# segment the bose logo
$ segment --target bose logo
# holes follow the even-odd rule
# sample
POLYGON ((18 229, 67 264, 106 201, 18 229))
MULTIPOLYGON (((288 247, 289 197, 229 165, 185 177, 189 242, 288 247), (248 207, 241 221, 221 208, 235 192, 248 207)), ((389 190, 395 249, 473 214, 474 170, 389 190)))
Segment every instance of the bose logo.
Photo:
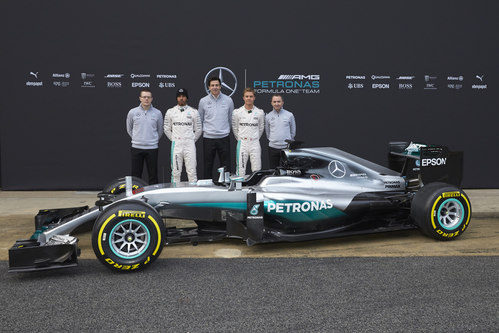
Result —
POLYGON ((422 159, 422 161, 421 163, 423 167, 426 166, 435 166, 446 165, 446 158, 432 158, 430 159, 422 159))

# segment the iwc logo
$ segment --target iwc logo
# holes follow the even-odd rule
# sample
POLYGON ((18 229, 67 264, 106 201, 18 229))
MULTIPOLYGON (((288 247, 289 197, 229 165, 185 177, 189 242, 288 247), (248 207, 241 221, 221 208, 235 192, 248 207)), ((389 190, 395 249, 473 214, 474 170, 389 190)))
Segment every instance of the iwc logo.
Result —
POLYGON ((346 169, 343 163, 337 160, 332 160, 329 164, 328 169, 331 175, 336 178, 342 178, 344 177, 346 173, 346 169))
POLYGON ((237 79, 235 74, 229 69, 225 67, 215 67, 209 71, 206 75, 204 79, 204 86, 207 93, 209 93, 208 84, 209 84, 208 80, 212 77, 216 77, 220 79, 222 87, 221 88, 221 92, 231 97, 235 92, 237 88, 237 79))

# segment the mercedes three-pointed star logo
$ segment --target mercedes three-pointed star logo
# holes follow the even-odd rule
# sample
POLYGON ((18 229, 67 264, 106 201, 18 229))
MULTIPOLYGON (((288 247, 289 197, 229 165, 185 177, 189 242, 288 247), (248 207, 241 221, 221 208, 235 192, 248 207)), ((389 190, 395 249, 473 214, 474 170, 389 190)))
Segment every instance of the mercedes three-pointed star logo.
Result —
POLYGON ((222 88, 222 92, 228 96, 232 96, 235 92, 237 88, 237 79, 235 74, 229 69, 225 67, 215 67, 208 72, 205 77, 204 82, 205 89, 207 93, 209 93, 208 84, 208 79, 214 76, 219 78, 221 82, 222 88))
POLYGON ((342 178, 344 177, 346 173, 346 169, 342 162, 341 162, 337 160, 332 160, 329 164, 328 169, 331 175, 336 178, 342 178))

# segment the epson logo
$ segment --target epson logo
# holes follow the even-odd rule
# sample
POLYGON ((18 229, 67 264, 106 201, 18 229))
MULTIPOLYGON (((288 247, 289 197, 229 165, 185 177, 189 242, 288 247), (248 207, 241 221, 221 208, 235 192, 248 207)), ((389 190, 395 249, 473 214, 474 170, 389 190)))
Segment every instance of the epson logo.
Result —
POLYGON ((281 74, 278 79, 281 80, 296 80, 294 79, 301 80, 320 80, 320 75, 316 74, 304 75, 283 75, 281 74))
POLYGON ((435 166, 446 165, 446 158, 429 158, 425 159, 422 159, 421 164, 423 167, 428 166, 435 166))
POLYGON ((333 208, 333 203, 329 200, 323 200, 321 201, 303 202, 283 203, 270 201, 266 202, 267 204, 266 209, 267 207, 267 212, 284 213, 299 213, 317 211, 333 208))
POLYGON ((150 87, 150 83, 148 82, 132 82, 131 85, 131 87, 137 87, 146 88, 150 87))
POLYGON ((382 84, 374 83, 372 85, 373 90, 374 89, 388 89, 390 88, 390 84, 386 83, 380 83, 382 84))

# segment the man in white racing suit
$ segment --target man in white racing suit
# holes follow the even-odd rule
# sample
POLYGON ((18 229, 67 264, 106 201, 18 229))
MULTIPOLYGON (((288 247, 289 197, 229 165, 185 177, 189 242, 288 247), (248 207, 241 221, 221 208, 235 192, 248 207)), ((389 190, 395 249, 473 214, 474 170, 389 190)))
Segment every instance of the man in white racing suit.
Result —
POLYGON ((254 105, 255 97, 255 92, 253 88, 246 88, 243 92, 243 99, 245 104, 241 107, 233 111, 232 120, 232 126, 233 132, 237 141, 236 158, 236 172, 238 176, 245 176, 248 158, 250 159, 252 173, 261 169, 261 153, 260 138, 263 133, 265 126, 265 113, 254 105))
POLYGON ((196 166, 197 168, 195 142, 198 140, 202 133, 201 119, 197 110, 187 105, 188 93, 186 89, 181 88, 177 90, 176 98, 178 104, 167 111, 164 120, 164 131, 169 140, 171 140, 171 165, 172 173, 171 182, 176 183, 180 182, 183 163, 184 159, 189 182, 193 183, 197 182, 197 177, 196 166))

